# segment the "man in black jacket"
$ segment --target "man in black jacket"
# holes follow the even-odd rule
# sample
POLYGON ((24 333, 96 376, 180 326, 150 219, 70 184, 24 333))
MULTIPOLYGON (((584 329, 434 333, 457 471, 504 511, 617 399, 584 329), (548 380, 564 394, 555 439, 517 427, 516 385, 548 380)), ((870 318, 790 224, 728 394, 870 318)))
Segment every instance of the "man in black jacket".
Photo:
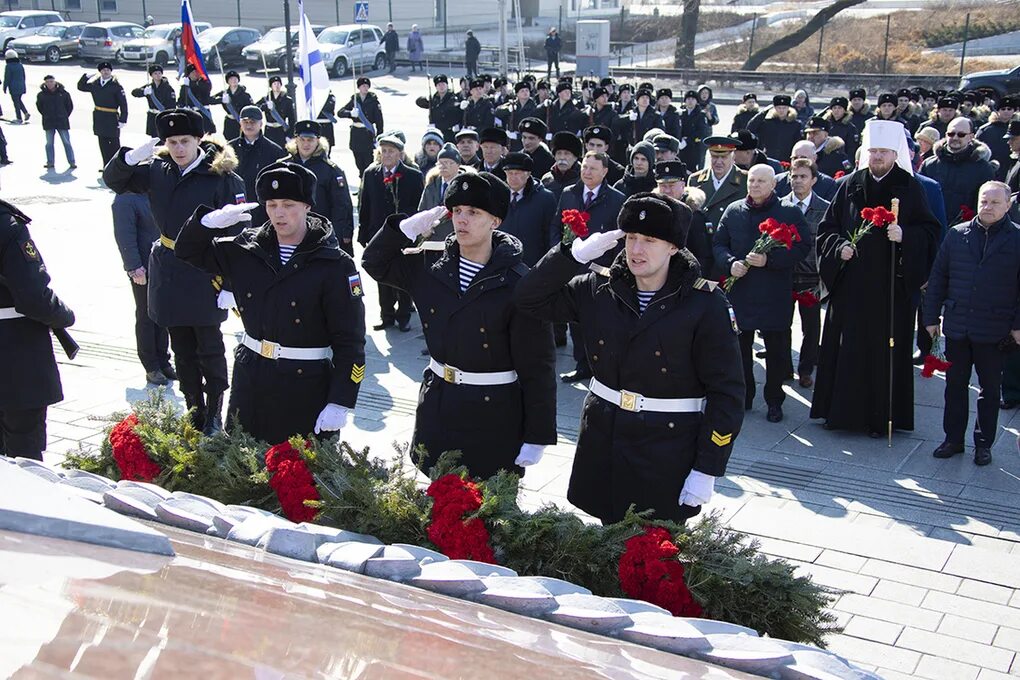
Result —
MULTIPOLYGON (((584 130, 583 139, 587 151, 600 152, 609 155, 613 134, 611 128, 603 125, 592 125, 584 130)), ((623 177, 625 168, 609 156, 609 170, 606 181, 609 185, 614 185, 623 177)))
POLYGON ((315 121, 300 121, 295 126, 295 139, 287 145, 290 160, 303 166, 312 171, 316 177, 314 206, 315 213, 329 219, 341 247, 349 256, 353 257, 353 206, 346 177, 342 169, 329 159, 329 144, 320 137, 318 125, 315 121))
POLYGON ((361 175, 373 161, 373 155, 378 137, 383 134, 384 122, 380 103, 375 93, 370 91, 371 81, 366 77, 359 77, 356 82, 358 91, 337 113, 338 117, 351 119, 351 125, 349 146, 355 158, 356 165, 361 175))
POLYGON ((556 91, 557 97, 546 105, 543 112, 549 133, 566 132, 579 136, 587 123, 587 115, 576 107, 572 98, 572 85, 568 82, 562 81, 557 84, 556 91))
POLYGON ((145 98, 148 106, 146 121, 146 134, 152 137, 157 135, 155 120, 156 115, 162 111, 175 106, 176 97, 173 88, 164 77, 163 67, 158 64, 151 64, 147 70, 151 80, 145 86, 133 89, 131 93, 133 97, 145 98))
POLYGON ((557 198, 532 175, 533 159, 523 152, 511 152, 504 157, 502 165, 511 194, 508 213, 500 225, 500 229, 517 237, 523 245, 522 261, 529 266, 534 266, 543 255, 560 240, 561 232, 553 218, 557 207, 557 198))
POLYGON ((41 115, 43 129, 46 135, 46 169, 54 168, 55 157, 54 142, 55 135, 59 134, 62 142, 68 164, 72 170, 76 168, 74 154, 70 139, 69 128, 69 121, 70 115, 73 110, 73 100, 62 84, 56 81, 53 75, 47 75, 37 95, 36 107, 41 115))
POLYGON ((816 162, 817 170, 832 178, 838 173, 847 174, 853 170, 853 162, 847 154, 845 141, 840 137, 831 135, 832 124, 826 117, 812 117, 805 127, 805 138, 815 146, 816 162))
POLYGON ((28 230, 30 219, 12 205, 0 200, 0 386, 0 455, 42 460, 42 452, 46 446, 46 419, 47 407, 63 400, 62 388, 50 336, 50 329, 64 329, 74 324, 74 314, 49 287, 50 279, 38 249, 28 230))
POLYGON ((286 145, 287 140, 292 134, 295 111, 293 99, 283 90, 282 79, 278 76, 274 76, 269 79, 270 91, 256 104, 262 108, 266 122, 265 133, 266 137, 282 148, 286 145))
POLYGON ((463 117, 461 125, 462 129, 472 129, 479 131, 493 127, 495 118, 495 107, 492 99, 484 94, 486 84, 482 78, 475 78, 470 83, 470 97, 460 102, 459 106, 463 113, 463 117))
POLYGON ((266 224, 250 227, 237 236, 216 238, 225 229, 244 222, 251 204, 231 205, 215 210, 201 204, 181 231, 177 256, 213 275, 230 279, 243 303, 238 307, 245 331, 236 355, 229 409, 228 429, 236 422, 256 438, 277 444, 293 436, 342 430, 351 416, 365 372, 365 318, 362 283, 354 261, 342 252, 328 223, 310 211, 316 201, 315 174, 300 165, 284 161, 266 168, 257 179, 256 193, 270 220, 266 224))
POLYGON ((229 141, 236 138, 240 133, 240 111, 245 107, 252 104, 253 100, 244 86, 240 84, 240 76, 237 71, 232 70, 227 72, 225 76, 227 87, 219 93, 212 95, 211 101, 221 104, 226 114, 223 125, 223 137, 229 141))
POLYGON ((465 66, 467 79, 474 78, 478 76, 477 61, 481 51, 481 47, 480 43, 471 30, 466 31, 465 50, 465 66))
POLYGON ((128 116, 127 102, 123 87, 112 74, 112 65, 108 62, 100 62, 97 66, 98 74, 91 76, 83 74, 77 84, 78 90, 92 95, 95 108, 93 112, 93 131, 98 139, 104 167, 116 153, 120 145, 120 129, 126 124, 128 116))
POLYGON ((459 107, 456 95, 449 90, 449 82, 447 74, 438 74, 432 78, 437 92, 428 99, 420 96, 416 101, 416 105, 429 111, 429 123, 442 131, 445 141, 453 142, 456 129, 461 123, 462 113, 459 107))
POLYGON ((547 139, 548 129, 544 122, 538 118, 533 117, 522 120, 518 128, 521 141, 522 151, 530 156, 534 162, 532 175, 540 181, 553 168, 555 161, 552 153, 546 145, 545 140, 547 139))
MULTIPOLYGON (((364 173, 359 194, 359 223, 358 242, 365 247, 389 217, 395 213, 412 214, 416 212, 424 189, 423 178, 420 172, 403 161, 404 143, 395 133, 379 138, 380 161, 369 166, 364 173)), ((384 284, 379 284, 380 322, 374 326, 373 330, 382 330, 397 325, 401 332, 409 332, 412 307, 410 297, 406 292, 384 284)))
POLYGON ((747 130, 757 135, 762 148, 767 155, 780 161, 789 161, 793 145, 802 138, 802 127, 797 117, 796 110, 791 107, 791 99, 789 95, 774 95, 772 107, 755 115, 748 124, 747 130))
POLYGON ((519 137, 519 129, 524 119, 533 118, 538 114, 538 108, 531 96, 530 84, 527 80, 515 84, 515 97, 513 101, 509 101, 496 108, 495 114, 496 118, 496 124, 506 130, 509 138, 509 150, 519 152, 522 148, 522 143, 519 137))
POLYGON ((942 186, 945 211, 950 225, 963 221, 964 213, 976 211, 978 190, 984 183, 996 179, 996 169, 991 160, 991 152, 987 146, 974 138, 974 125, 970 118, 960 116, 954 119, 947 128, 946 139, 935 144, 935 154, 921 165, 920 173, 938 182, 942 186))
MULTIPOLYGON (((229 141, 238 159, 237 174, 245 181, 245 193, 247 198, 255 198, 255 180, 261 170, 284 156, 286 151, 263 135, 263 114, 260 108, 250 104, 240 111, 241 136, 229 141)), ((263 224, 267 218, 260 206, 252 209, 253 224, 263 224)))
POLYGON ((213 103, 211 82, 200 74, 194 64, 189 63, 185 68, 184 73, 185 77, 181 83, 177 101, 177 108, 195 110, 201 114, 203 121, 203 129, 206 134, 216 132, 216 127, 211 110, 207 108, 213 103))
POLYGON ((388 68, 388 73, 393 74, 396 68, 396 55, 399 49, 399 37, 392 23, 387 23, 386 30, 384 34, 380 40, 380 44, 384 46, 388 68))
POLYGON ((580 177, 580 169, 579 160, 584 153, 581 141, 574 133, 563 131, 552 136, 552 152, 556 163, 541 179, 542 184, 548 189, 559 199, 564 189, 575 184, 580 177))

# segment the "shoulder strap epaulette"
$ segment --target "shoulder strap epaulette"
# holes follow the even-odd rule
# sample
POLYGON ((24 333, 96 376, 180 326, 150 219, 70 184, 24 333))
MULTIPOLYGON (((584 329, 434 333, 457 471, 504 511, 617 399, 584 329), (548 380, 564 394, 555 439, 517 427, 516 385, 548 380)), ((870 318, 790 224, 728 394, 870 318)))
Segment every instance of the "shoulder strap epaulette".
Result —
POLYGON ((445 250, 445 241, 423 241, 422 243, 416 246, 402 249, 402 253, 405 255, 414 255, 429 251, 440 252, 445 250))
POLYGON ((510 270, 517 274, 518 276, 523 277, 530 271, 530 267, 522 262, 517 262, 510 267, 510 270))
POLYGON ((720 286, 717 282, 700 277, 695 280, 693 287, 694 289, 706 292, 713 292, 720 286))
POLYGON ((593 262, 589 266, 589 270, 594 273, 608 278, 610 277, 611 272, 610 268, 598 264, 593 262))

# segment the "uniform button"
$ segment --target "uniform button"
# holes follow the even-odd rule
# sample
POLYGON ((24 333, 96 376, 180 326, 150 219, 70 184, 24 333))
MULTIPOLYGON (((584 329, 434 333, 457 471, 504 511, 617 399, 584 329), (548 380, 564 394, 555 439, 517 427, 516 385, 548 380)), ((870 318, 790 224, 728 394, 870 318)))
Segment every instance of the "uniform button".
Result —
POLYGON ((293 268, 297 268, 298 266, 298 265, 296 262, 294 265, 293 263, 293 268))
POLYGON ((669 422, 668 425, 669 428, 674 428, 675 426, 674 422, 669 422))
POLYGON ((661 306, 660 304, 660 309, 664 310, 665 309, 665 305, 663 303, 661 306))
POLYGON ((664 367, 660 369, 662 373, 666 373, 667 371, 668 370, 664 367))
POLYGON ((593 355, 592 358, 593 361, 597 361, 598 359, 598 355, 593 355))
POLYGON ((488 343, 483 343, 483 348, 488 349, 489 345, 488 343))
POLYGON ((300 318, 296 318, 295 320, 295 324, 300 324, 301 322, 300 318))
POLYGON ((238 308, 238 312, 242 312, 244 311, 244 307, 243 306, 239 306, 238 308))
POLYGON ((485 396, 484 399, 484 401, 488 402, 490 401, 490 397, 489 396, 485 396))
POLYGON ((600 346, 604 346, 605 343, 604 340, 600 339, 598 342, 598 343, 600 346))
POLYGON ((485 333, 485 329, 484 327, 480 327, 479 330, 481 333, 485 333))
POLYGON ((426 322, 424 323, 423 324, 423 328, 427 329, 428 327, 428 323, 426 322))
POLYGON ((291 304, 292 307, 296 307, 297 306, 297 302, 296 301, 292 301, 291 304))
POLYGON ((655 356, 659 357, 660 355, 661 357, 661 351, 657 350, 655 352, 655 356))
POLYGON ((431 314, 435 314, 435 310, 434 308, 430 308, 430 312, 431 314))
POLYGON ((303 369, 299 368, 298 370, 297 368, 297 374, 303 374, 303 369))
POLYGON ((249 299, 253 298, 252 297, 252 293, 250 292, 245 296, 249 299))

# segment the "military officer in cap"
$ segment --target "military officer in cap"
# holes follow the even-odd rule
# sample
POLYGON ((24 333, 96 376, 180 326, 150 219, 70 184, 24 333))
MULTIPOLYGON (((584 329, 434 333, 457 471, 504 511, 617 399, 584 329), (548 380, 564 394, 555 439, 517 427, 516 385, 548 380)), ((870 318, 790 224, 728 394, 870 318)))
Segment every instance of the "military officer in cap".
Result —
POLYGON ((831 177, 840 172, 848 175, 853 169, 853 163, 847 155, 845 142, 841 137, 830 135, 831 124, 827 118, 815 116, 811 118, 805 127, 805 139, 815 145, 816 163, 818 171, 831 177))
POLYGON ((686 141, 664 133, 657 133, 651 138, 656 154, 656 161, 669 161, 677 159, 681 149, 686 148, 686 141))
POLYGON ((1007 131, 1008 125, 1020 107, 1020 95, 1003 97, 999 103, 998 109, 990 115, 989 122, 979 128, 976 135, 977 141, 984 143, 989 147, 992 159, 998 162, 999 166, 996 176, 997 180, 1004 181, 1011 165, 1007 131))
POLYGON ((148 195, 154 219, 160 231, 160 238, 150 253, 148 271, 148 308, 150 316, 157 325, 168 328, 181 389, 196 426, 210 434, 222 429, 221 411, 224 393, 228 385, 224 344, 219 325, 226 317, 226 308, 233 306, 228 290, 216 295, 223 282, 173 256, 176 240, 183 225, 199 205, 223 205, 245 203, 244 181, 236 174, 237 160, 232 148, 205 137, 203 116, 193 109, 169 109, 156 116, 159 135, 136 149, 123 148, 108 164, 104 174, 105 183, 117 193, 133 192, 148 195), (156 151, 161 138, 166 146, 156 151))
MULTIPOLYGON (((555 165, 555 158, 545 143, 548 130, 544 122, 538 118, 525 118, 519 125, 518 130, 523 152, 529 155, 533 161, 532 175, 540 181, 555 165)), ((547 138, 551 140, 551 135, 547 138)))
POLYGON ((700 210, 705 200, 704 192, 696 188, 687 191, 686 181, 690 173, 682 161, 673 160, 657 162, 654 167, 655 193, 669 197, 686 205, 692 212, 685 245, 698 261, 702 275, 708 278, 714 278, 714 258, 712 250, 712 236, 715 231, 710 231, 705 214, 700 210))
POLYGON ((556 86, 556 99, 549 102, 544 108, 544 118, 550 133, 555 134, 564 131, 578 136, 587 123, 587 116, 577 108, 572 99, 573 94, 571 84, 562 80, 556 86))
POLYGON ((373 163, 377 137, 382 135, 384 128, 383 116, 380 103, 375 93, 370 91, 371 81, 366 77, 358 77, 357 82, 357 93, 353 94, 350 99, 337 113, 338 117, 348 118, 352 121, 349 146, 354 156, 359 173, 363 175, 366 168, 373 163))
POLYGON ((704 139, 711 135, 711 127, 707 115, 700 105, 697 92, 690 90, 685 93, 684 109, 681 115, 681 139, 686 143, 680 158, 691 172, 703 168, 705 156, 705 148, 704 139))
POLYGON ((877 110, 874 117, 879 120, 898 122, 903 125, 908 138, 910 133, 907 129, 907 122, 898 114, 898 100, 895 93, 884 93, 879 95, 877 110))
POLYGON ((365 315, 362 283, 354 261, 341 249, 328 219, 316 213, 316 176, 300 164, 282 161, 263 169, 256 181, 256 196, 270 220, 260 226, 252 225, 236 236, 225 236, 223 230, 249 221, 252 204, 228 205, 216 210, 205 204, 199 206, 180 233, 176 256, 209 273, 229 279, 235 287, 245 331, 235 353, 233 383, 228 410, 228 430, 236 424, 255 437, 275 445, 295 435, 341 431, 351 417, 365 373, 365 315))
POLYGON ((335 147, 335 133, 334 126, 337 122, 336 111, 336 98, 330 90, 326 99, 315 120, 319 126, 319 134, 329 145, 330 150, 335 147))
POLYGON ((830 127, 828 133, 831 137, 839 137, 843 142, 847 158, 853 160, 860 142, 860 134, 861 130, 857 128, 848 109, 849 103, 846 97, 837 96, 830 99, 829 108, 820 116, 828 122, 830 127))
MULTIPOLYGON (((238 160, 237 173, 244 181, 246 198, 255 198, 255 180, 261 170, 284 156, 286 151, 263 135, 263 112, 258 106, 250 105, 240 110, 241 135, 229 142, 238 160)), ((253 219, 256 224, 263 224, 267 218, 259 206, 252 210, 253 219)))
POLYGON ((747 130, 739 130, 730 134, 729 137, 737 143, 734 152, 734 159, 736 166, 746 172, 754 165, 763 164, 769 165, 777 174, 783 172, 783 167, 780 162, 767 156, 760 147, 758 138, 755 134, 747 130))
MULTIPOLYGON (((610 152, 610 147, 613 137, 612 129, 603 125, 592 125, 584 130, 583 137, 586 151, 594 151, 603 153, 608 156, 610 152)), ((610 185, 614 185, 624 177, 625 168, 609 156, 609 171, 606 180, 610 185)))
POLYGON ((316 177, 314 205, 316 212, 329 220, 340 244, 340 248, 353 258, 353 238, 354 230, 353 205, 346 177, 342 169, 329 158, 329 144, 320 134, 319 124, 314 121, 304 120, 295 124, 295 139, 289 142, 286 149, 290 160, 305 167, 313 172, 316 177))
POLYGON ((548 189, 559 199, 564 189, 573 185, 580 179, 580 167, 579 160, 584 152, 581 141, 575 134, 565 131, 561 131, 552 136, 552 151, 555 161, 554 165, 541 179, 542 184, 548 189))
POLYGON ((541 319, 579 323, 583 328, 594 374, 582 409, 581 428, 568 490, 569 501, 606 524, 621 520, 632 503, 638 511, 652 509, 655 518, 682 522, 696 514, 712 496, 715 479, 725 473, 726 464, 742 422, 743 379, 740 371, 737 335, 726 298, 716 284, 701 277, 695 258, 684 248, 691 211, 668 197, 644 193, 630 197, 621 209, 616 230, 596 234, 550 251, 516 288, 517 306, 541 319), (579 264, 586 266, 613 248, 625 234, 624 247, 609 268, 577 275, 579 264))
POLYGON ((203 119, 203 129, 206 134, 215 132, 216 128, 212 113, 208 107, 213 104, 212 89, 211 81, 201 75, 194 64, 188 63, 184 71, 184 78, 181 83, 177 100, 177 107, 181 109, 190 109, 199 112, 203 119))
POLYGON ((534 118, 538 113, 538 108, 531 96, 531 91, 528 82, 523 81, 516 84, 515 89, 516 99, 512 102, 508 102, 497 108, 495 113, 497 120, 501 122, 501 126, 507 131, 509 142, 509 149, 513 151, 519 151, 523 148, 520 138, 520 126, 525 119, 534 118))
POLYGON ((73 313, 49 287, 50 279, 40 253, 28 230, 29 218, 11 204, 0 200, 0 386, 0 455, 42 460, 42 453, 46 446, 46 421, 47 407, 63 400, 62 388, 50 336, 50 329, 61 330, 73 325, 75 318, 73 313))
POLYGON ((588 120, 589 126, 595 126, 611 128, 616 121, 617 117, 616 110, 609 101, 609 91, 604 87, 600 86, 593 89, 592 94, 592 102, 588 109, 588 120))
POLYGON ((508 138, 507 133, 499 128, 489 128, 482 131, 479 137, 482 158, 475 166, 477 170, 490 172, 505 180, 500 162, 507 152, 508 138))
POLYGON ((789 161, 793 145, 802 138, 802 125, 798 119, 796 110, 791 107, 791 99, 789 95, 774 95, 772 108, 759 112, 748 124, 747 130, 756 134, 763 149, 767 155, 780 161, 789 161))
POLYGON ((461 124, 462 115, 456 95, 449 90, 449 82, 447 74, 438 74, 432 78, 437 91, 430 98, 420 97, 416 100, 416 105, 429 111, 429 116, 428 120, 431 125, 442 131, 445 141, 450 142, 454 141, 455 128, 461 124))
MULTIPOLYGON (((747 172, 736 166, 735 153, 740 141, 732 136, 712 136, 704 140, 709 151, 710 167, 691 174, 688 179, 688 186, 699 189, 705 194, 706 199, 701 209, 706 216, 708 229, 713 233, 718 226, 724 211, 730 203, 744 199, 747 194, 747 172)), ((744 130, 733 135, 750 134, 744 130)))
POLYGON ((265 134, 267 138, 282 148, 286 146, 287 140, 291 137, 295 111, 293 99, 283 90, 282 79, 278 76, 274 76, 269 79, 270 91, 255 104, 263 110, 265 122, 265 134))
POLYGON ((949 124, 959 115, 958 108, 960 103, 956 98, 947 96, 939 98, 935 109, 930 113, 930 117, 923 127, 931 127, 939 132, 940 138, 944 138, 949 124))
POLYGON ((858 131, 863 133, 864 128, 866 121, 874 117, 874 112, 870 104, 866 101, 867 97, 867 91, 863 88, 855 88, 848 91, 849 105, 849 109, 851 117, 851 121, 858 131))
POLYGON ((493 101, 484 94, 485 81, 479 77, 470 82, 470 96, 459 104, 463 114, 461 128, 480 131, 494 126, 495 108, 493 101))
POLYGON ((148 105, 146 124, 146 134, 150 137, 157 136, 155 118, 160 112, 169 108, 174 108, 176 96, 170 83, 164 77, 163 67, 158 64, 151 64, 148 69, 150 81, 146 86, 133 89, 131 93, 133 97, 146 98, 148 105))
POLYGON ((500 226, 501 230, 518 238, 522 244, 522 260, 529 266, 534 266, 538 261, 561 238, 561 229, 554 219, 557 203, 556 197, 533 176, 533 159, 523 152, 511 152, 505 156, 501 164, 506 176, 506 182, 511 192, 510 203, 507 214, 500 226))
POLYGON ((227 86, 224 90, 212 96, 213 101, 222 105, 226 114, 223 126, 223 135, 228 141, 237 138, 240 133, 240 111, 245 107, 253 103, 253 99, 244 86, 240 84, 240 76, 237 71, 231 70, 226 73, 225 78, 227 86))
POLYGON ((104 61, 97 65, 98 74, 93 75, 83 74, 77 84, 78 91, 91 93, 94 102, 93 121, 93 132, 97 136, 104 167, 116 154, 120 146, 120 129, 125 126, 128 118, 128 105, 123 87, 112 74, 112 64, 104 61))
POLYGON ((756 93, 745 93, 742 98, 742 103, 738 108, 731 127, 731 132, 735 132, 746 129, 749 122, 759 111, 756 93))
POLYGON ((522 473, 521 467, 538 463, 546 446, 556 443, 556 392, 554 374, 555 358, 551 326, 519 311, 513 301, 514 290, 528 270, 521 258, 522 246, 517 238, 498 229, 509 208, 509 188, 494 175, 485 172, 457 176, 446 195, 444 205, 408 217, 400 213, 390 217, 368 245, 363 256, 363 267, 375 280, 408 291, 420 311, 430 359, 422 380, 411 452, 421 445, 427 454, 418 464, 426 472, 444 451, 461 450, 461 461, 473 476, 485 479, 502 469, 522 473), (427 251, 406 256, 402 251, 430 231, 448 210, 453 213, 454 233, 441 253, 427 251))

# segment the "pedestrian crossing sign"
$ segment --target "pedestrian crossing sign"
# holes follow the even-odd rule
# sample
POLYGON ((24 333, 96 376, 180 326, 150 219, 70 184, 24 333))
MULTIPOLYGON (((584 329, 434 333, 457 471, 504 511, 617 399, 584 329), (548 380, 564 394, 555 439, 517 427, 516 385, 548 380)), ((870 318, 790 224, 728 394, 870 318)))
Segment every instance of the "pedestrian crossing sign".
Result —
POLYGON ((354 19, 355 23, 367 23, 369 19, 369 4, 367 0, 363 1, 356 1, 354 4, 354 19))

